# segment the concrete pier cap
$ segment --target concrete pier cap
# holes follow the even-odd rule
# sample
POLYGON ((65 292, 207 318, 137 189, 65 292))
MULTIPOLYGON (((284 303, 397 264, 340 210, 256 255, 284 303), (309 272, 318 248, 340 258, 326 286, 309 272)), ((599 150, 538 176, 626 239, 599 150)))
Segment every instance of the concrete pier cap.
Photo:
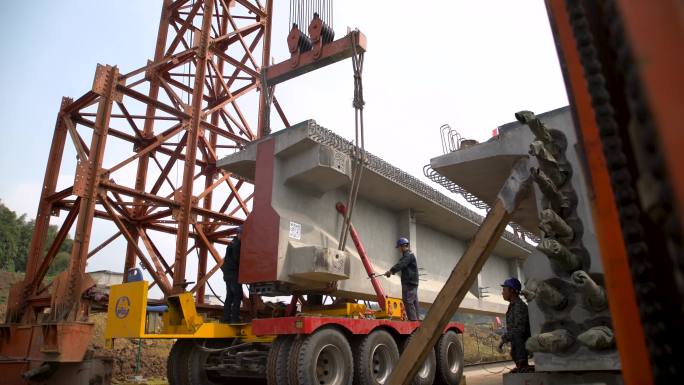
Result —
MULTIPOLYGON (((309 119, 251 143, 243 150, 219 160, 217 166, 255 184, 252 212, 246 221, 243 233, 240 281, 262 289, 264 294, 283 295, 293 291, 313 291, 334 288, 335 295, 374 300, 375 294, 353 243, 348 242, 343 253, 335 254, 348 265, 334 267, 311 264, 312 255, 332 255, 326 250, 337 250, 343 217, 334 209, 337 202, 346 203, 351 181, 352 143, 309 119), (325 282, 326 277, 336 277, 336 283, 325 282)), ((432 302, 461 256, 483 218, 476 213, 405 172, 391 165, 374 155, 368 153, 368 164, 364 170, 352 219, 376 272, 382 273, 395 264, 400 256, 394 246, 400 236, 408 237, 417 258, 421 276, 419 300, 424 306, 432 302)), ((463 302, 461 309, 472 312, 497 315, 505 313, 506 305, 499 295, 498 285, 506 278, 520 274, 520 264, 533 250, 532 246, 507 232, 498 242, 476 285, 463 302), (483 287, 492 287, 491 293, 485 299, 481 292, 483 287)), ((399 276, 381 279, 388 296, 401 297, 399 276)))

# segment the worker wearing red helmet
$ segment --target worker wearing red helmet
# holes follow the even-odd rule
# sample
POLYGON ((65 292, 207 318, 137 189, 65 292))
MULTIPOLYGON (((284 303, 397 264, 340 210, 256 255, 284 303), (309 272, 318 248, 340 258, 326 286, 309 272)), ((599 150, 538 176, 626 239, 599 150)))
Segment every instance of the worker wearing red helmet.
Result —
POLYGON ((506 332, 501 338, 499 349, 501 350, 504 344, 510 342, 511 344, 511 356, 516 366, 511 372, 524 372, 531 371, 528 361, 528 353, 524 344, 531 335, 530 330, 528 307, 520 297, 522 286, 519 280, 515 278, 507 278, 502 285, 502 296, 509 304, 506 314, 506 332))
POLYGON ((383 274, 388 278, 393 274, 401 271, 402 299, 406 310, 407 318, 411 321, 415 321, 419 320, 419 306, 417 294, 419 277, 416 256, 411 252, 408 238, 402 237, 397 240, 396 248, 400 249, 401 257, 399 261, 389 270, 383 274))

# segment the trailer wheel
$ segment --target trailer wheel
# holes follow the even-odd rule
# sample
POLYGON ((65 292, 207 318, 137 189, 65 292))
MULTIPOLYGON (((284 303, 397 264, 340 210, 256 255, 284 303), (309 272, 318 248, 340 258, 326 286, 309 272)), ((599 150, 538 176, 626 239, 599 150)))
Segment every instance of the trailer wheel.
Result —
POLYGON ((294 340, 294 336, 285 335, 277 337, 271 345, 268 356, 266 376, 268 385, 288 385, 288 360, 292 344, 294 340))
POLYGON ((437 379, 436 383, 447 385, 458 385, 461 380, 463 372, 463 349, 456 332, 450 330, 441 336, 436 346, 437 350, 437 379))
POLYGON ((187 370, 186 377, 188 380, 187 385, 215 385, 222 380, 213 378, 210 373, 208 373, 205 367, 210 356, 218 353, 213 353, 203 350, 203 345, 207 348, 218 348, 226 346, 225 340, 218 340, 210 339, 206 340, 196 339, 191 339, 191 347, 188 354, 187 363, 187 370))
POLYGON ((298 348, 296 357, 292 357, 297 362, 296 369, 297 382, 289 385, 351 385, 353 378, 353 360, 350 346, 345 336, 339 331, 332 329, 320 329, 313 334, 301 339, 301 344, 298 348))
POLYGON ((399 351, 396 343, 394 339, 390 334, 383 330, 376 330, 361 339, 354 349, 354 376, 355 374, 354 384, 363 385, 380 385, 386 383, 399 358, 399 351))
POLYGON ((287 359, 288 364, 287 371, 288 381, 288 385, 299 385, 298 376, 297 377, 299 361, 298 358, 300 349, 302 344, 304 340, 307 336, 303 335, 296 335, 293 339, 290 349, 289 356, 287 359))
POLYGON ((187 372, 187 361, 189 352, 192 346, 192 341, 183 339, 176 340, 171 349, 167 361, 167 378, 170 385, 188 385, 186 374, 187 372))
MULTIPOLYGON (((413 385, 432 385, 435 381, 437 369, 437 360, 435 350, 433 347, 425 360, 411 383, 413 385)), ((408 336, 410 337, 406 338, 403 344, 402 351, 407 347, 409 343, 413 336, 408 336)))

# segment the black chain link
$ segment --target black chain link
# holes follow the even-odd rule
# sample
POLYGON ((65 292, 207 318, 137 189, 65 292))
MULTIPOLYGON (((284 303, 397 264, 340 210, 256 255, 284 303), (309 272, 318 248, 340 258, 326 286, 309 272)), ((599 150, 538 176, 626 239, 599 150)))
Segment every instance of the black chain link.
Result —
POLYGON ((657 136, 653 128, 654 124, 641 90, 637 72, 615 3, 611 0, 603 1, 602 23, 607 26, 610 39, 610 47, 601 46, 600 56, 587 14, 580 0, 567 0, 566 5, 592 102, 618 210, 625 244, 630 262, 631 271, 656 383, 669 385, 682 376, 682 335, 680 322, 682 318, 682 291, 677 295, 673 291, 677 273, 681 275, 682 260, 680 251, 669 252, 663 243, 681 245, 681 232, 670 203, 672 202, 656 140, 657 136), (635 184, 635 176, 644 177, 633 164, 635 156, 628 156, 629 147, 625 144, 634 144, 626 134, 626 125, 635 123, 634 118, 639 125, 639 144, 648 156, 650 171, 659 184, 661 198, 659 203, 669 216, 665 221, 670 229, 670 240, 664 240, 657 222, 653 223, 642 210, 635 184), (679 263, 674 263, 663 254, 669 254, 679 263), (611 95, 611 86, 621 88, 611 95), (625 106, 628 110, 627 116, 617 114, 623 112, 625 106), (622 98, 627 99, 624 106, 620 104, 622 98), (612 83, 605 77, 610 73, 612 83), (671 270, 679 265, 679 271, 671 270))

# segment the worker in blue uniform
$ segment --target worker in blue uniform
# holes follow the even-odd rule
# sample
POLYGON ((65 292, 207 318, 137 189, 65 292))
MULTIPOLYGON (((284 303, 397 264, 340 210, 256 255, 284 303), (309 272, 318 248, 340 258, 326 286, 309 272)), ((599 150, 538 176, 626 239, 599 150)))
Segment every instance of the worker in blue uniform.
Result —
POLYGON ((389 278, 392 275, 401 272, 402 298, 405 307, 407 318, 411 321, 415 321, 419 320, 419 306, 417 293, 419 278, 416 256, 411 252, 408 238, 402 237, 397 240, 396 246, 399 250, 401 255, 400 260, 389 270, 384 275, 389 278))

